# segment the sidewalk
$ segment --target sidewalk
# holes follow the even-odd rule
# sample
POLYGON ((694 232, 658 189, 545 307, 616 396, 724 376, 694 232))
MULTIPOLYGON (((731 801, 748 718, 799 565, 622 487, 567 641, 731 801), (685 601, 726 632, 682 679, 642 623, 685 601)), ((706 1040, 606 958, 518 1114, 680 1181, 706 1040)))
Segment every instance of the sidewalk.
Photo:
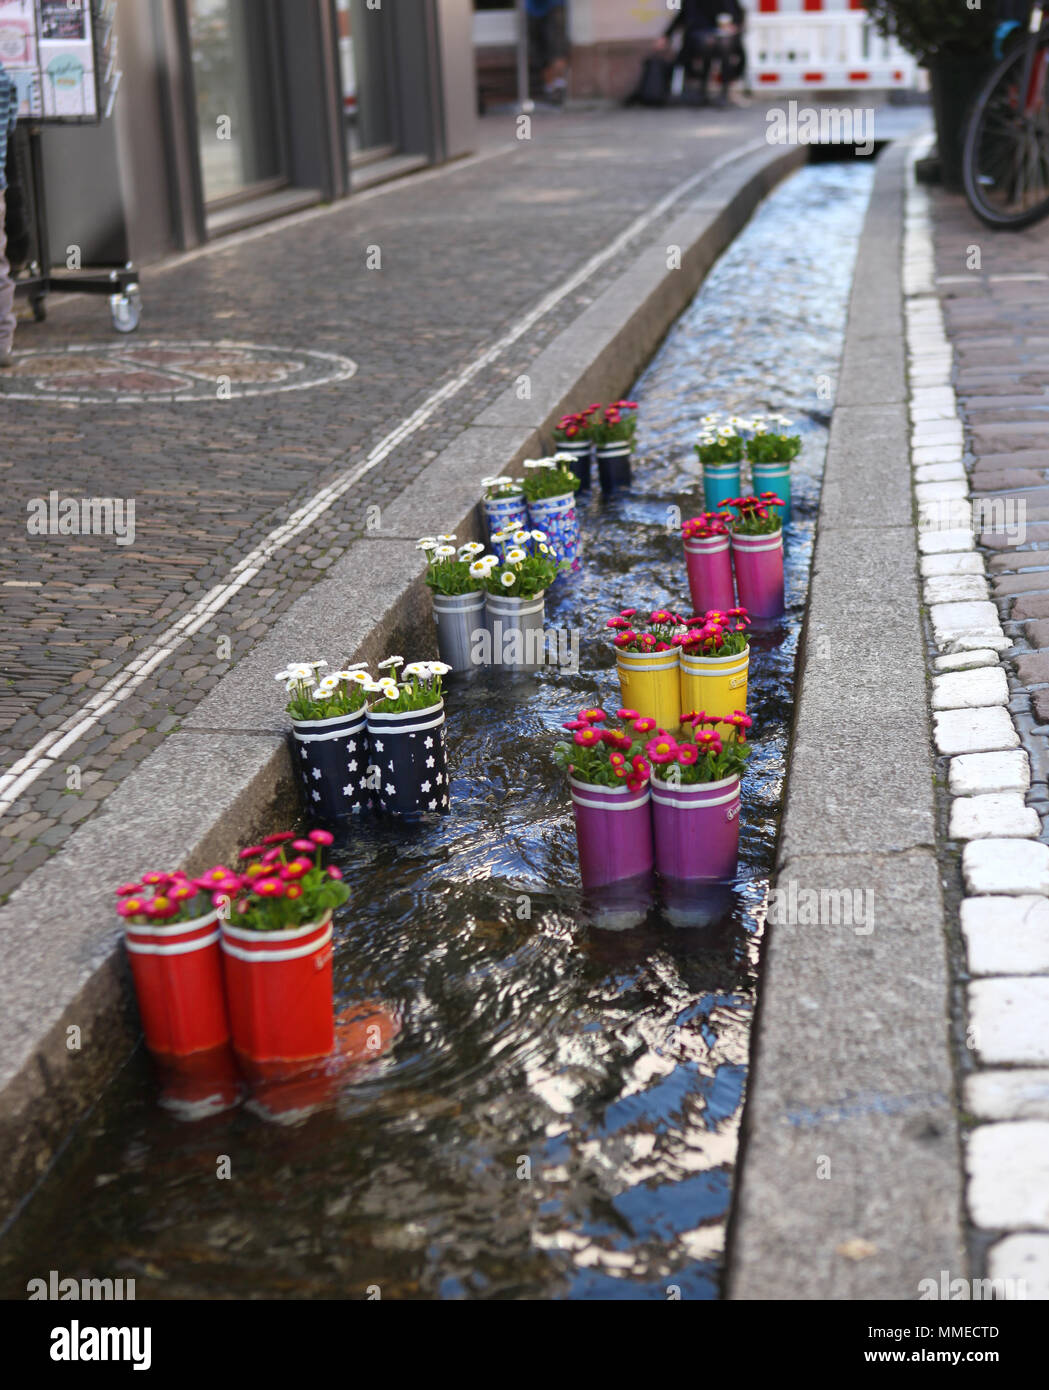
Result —
POLYGON ((932 692, 937 745, 949 789, 947 837, 962 854, 960 924, 965 956, 957 977, 964 991, 960 1064, 971 1127, 965 1141, 968 1210, 978 1234, 976 1263, 989 1243, 985 1275, 1026 1281, 1028 1298, 1049 1297, 1049 698, 1049 222, 1014 235, 990 232, 976 221, 962 198, 937 193, 929 199, 932 245, 923 252, 925 194, 915 192, 911 228, 915 241, 909 315, 912 403, 916 434, 917 499, 927 512, 929 535, 923 567, 933 635, 940 652, 932 692))
POLYGON ((512 382, 564 324, 594 300, 637 251, 637 241, 615 249, 577 288, 567 283, 576 271, 667 196, 704 168, 764 133, 764 112, 618 111, 535 118, 531 140, 516 140, 513 120, 487 124, 481 157, 224 241, 144 272, 142 327, 128 339, 111 333, 103 306, 86 298, 57 304, 45 325, 19 324, 16 368, 0 380, 7 507, 0 525, 4 560, 0 728, 9 778, 0 783, 0 901, 50 856, 360 535, 463 427, 512 382), (112 534, 28 535, 27 505, 49 505, 53 499, 134 499, 134 543, 112 534), (500 341, 537 304, 535 320, 513 343, 500 341), (301 506, 319 497, 319 507, 299 526, 301 506), (560 288, 564 295, 544 311, 540 301, 560 288), (368 474, 345 488, 348 469, 368 474))

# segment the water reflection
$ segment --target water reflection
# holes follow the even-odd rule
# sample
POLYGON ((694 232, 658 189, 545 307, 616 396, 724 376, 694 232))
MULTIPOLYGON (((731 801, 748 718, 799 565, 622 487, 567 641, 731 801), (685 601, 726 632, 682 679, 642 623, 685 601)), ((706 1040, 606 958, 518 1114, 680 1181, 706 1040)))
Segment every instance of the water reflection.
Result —
POLYGON ((825 430, 816 405, 817 378, 836 371, 854 250, 872 175, 861 165, 807 169, 774 196, 719 265, 635 388, 643 407, 634 492, 606 501, 592 495, 585 508, 587 567, 551 597, 550 624, 583 631, 581 671, 489 672, 455 679, 448 699, 453 815, 407 828, 367 822, 337 857, 354 890, 337 921, 337 1008, 380 1000, 399 1031, 380 1060, 342 1076, 320 1096, 283 1094, 185 1124, 158 1108, 156 1082, 144 1057, 129 1066, 0 1248, 0 1292, 23 1297, 26 1279, 55 1266, 65 1276, 134 1274, 140 1297, 363 1297, 376 1284, 385 1298, 626 1298, 716 1298, 745 1080, 763 902, 774 848, 825 430), (632 885, 617 897, 580 894, 569 796, 547 753, 561 720, 581 706, 617 698, 612 649, 600 636, 606 616, 635 602, 680 606, 688 589, 672 507, 687 515, 701 508, 691 445, 701 416, 711 409, 784 408, 805 436, 787 545, 787 615, 753 632, 750 686, 756 748, 745 777, 739 876, 733 885, 632 885), (232 1179, 215 1178, 219 1155, 228 1157, 232 1179))

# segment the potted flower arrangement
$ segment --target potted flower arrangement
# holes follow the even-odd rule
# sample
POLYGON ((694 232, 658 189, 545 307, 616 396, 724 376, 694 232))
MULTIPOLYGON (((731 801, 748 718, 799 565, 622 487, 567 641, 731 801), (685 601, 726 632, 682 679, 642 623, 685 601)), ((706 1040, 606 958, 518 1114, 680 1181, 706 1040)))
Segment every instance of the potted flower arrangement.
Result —
POLYGON ((475 564, 484 551, 484 546, 478 542, 467 542, 457 548, 434 537, 423 537, 416 546, 425 552, 427 563, 426 582, 432 593, 440 656, 452 671, 464 672, 473 666, 472 654, 475 631, 484 626, 484 592, 479 574, 473 571, 475 564))
POLYGON ((606 492, 629 486, 631 481, 631 458, 637 431, 637 402, 623 400, 615 402, 592 414, 590 426, 590 434, 594 444, 601 488, 606 492))
POLYGON ((366 692, 374 697, 366 709, 372 765, 376 778, 378 802, 381 810, 415 821, 427 812, 444 813, 449 809, 450 798, 445 749, 445 714, 442 693, 442 678, 451 668, 443 662, 416 662, 405 665, 401 656, 393 656, 378 664, 381 671, 398 672, 398 679, 389 674, 365 686, 366 692))
POLYGON ((682 532, 690 593, 694 612, 703 613, 711 609, 725 610, 731 608, 735 602, 728 523, 732 513, 720 511, 706 511, 699 516, 683 521, 682 532))
POLYGON ((228 875, 216 894, 223 907, 221 928, 224 972, 234 1050, 248 1073, 270 1077, 293 1074, 327 1059, 334 1046, 331 913, 350 896, 339 869, 322 867, 322 851, 333 842, 330 832, 316 828, 301 836, 284 831, 242 851, 243 872, 228 875))
POLYGON ((712 610, 707 612, 704 619, 692 619, 687 631, 672 638, 680 651, 681 709, 686 710, 708 710, 708 720, 724 721, 716 727, 720 737, 727 738, 732 732, 730 717, 746 710, 750 650, 746 633, 750 620, 745 608, 737 607, 726 611, 712 610))
POLYGON ((286 709, 292 720, 293 760, 297 770, 306 814, 335 827, 371 804, 364 770, 367 762, 366 705, 365 687, 370 678, 364 665, 359 664, 321 678, 319 672, 327 662, 292 663, 274 677, 284 682, 289 697, 286 709))
POLYGON ((735 875, 738 856, 740 781, 750 749, 743 737, 753 722, 741 711, 723 722, 701 712, 684 715, 678 736, 664 732, 653 737, 645 747, 652 766, 651 784, 655 857, 658 873, 672 880, 726 881, 735 875), (728 723, 733 730, 728 738, 722 738, 709 724, 728 723))
POLYGON ((676 729, 680 719, 679 647, 672 640, 686 625, 677 614, 665 609, 657 610, 638 620, 637 610, 631 608, 608 620, 606 626, 615 630, 614 642, 618 677, 624 706, 638 710, 641 717, 654 721, 653 728, 676 729))
POLYGON ((551 458, 525 461, 524 466, 527 471, 523 483, 531 525, 543 531, 550 545, 562 560, 568 562, 572 571, 580 570, 581 541, 575 494, 582 484, 571 467, 572 458, 565 454, 559 454, 551 458))
POLYGON ((705 505, 709 512, 721 507, 728 497, 741 491, 740 465, 744 455, 744 440, 741 432, 745 423, 734 415, 725 424, 719 424, 720 413, 712 413, 701 418, 702 429, 694 447, 703 469, 705 505))
POLYGON ((147 1047, 162 1059, 184 1058, 224 1046, 230 1037, 219 945, 219 919, 211 894, 234 885, 234 877, 218 866, 200 879, 189 879, 182 871, 146 873, 140 881, 119 886, 117 913, 123 919, 127 952, 147 1047))
POLYGON ((598 404, 592 404, 585 411, 564 415, 553 432, 556 453, 569 455, 572 459, 570 467, 579 479, 581 489, 589 489, 591 481, 591 464, 593 453, 593 441, 591 437, 591 416, 602 408, 598 404))
POLYGON ((790 462, 797 456, 801 446, 801 436, 786 433, 792 423, 786 416, 772 415, 766 419, 757 416, 751 423, 752 433, 746 441, 746 453, 751 466, 753 492, 758 495, 775 494, 783 499, 782 507, 777 509, 784 523, 790 520, 791 502, 790 462))
POLYGON ((783 499, 772 493, 766 493, 759 497, 750 496, 728 499, 727 504, 736 514, 730 524, 732 554, 739 603, 750 615, 763 618, 779 616, 785 610, 784 587, 782 520, 775 507, 783 505, 783 499))
POLYGON ((636 711, 624 708, 617 711, 617 727, 601 709, 581 709, 576 719, 562 725, 573 737, 554 746, 554 759, 569 775, 583 888, 594 889, 651 872, 654 860, 649 792, 649 764, 643 753, 643 739, 651 731, 652 721, 642 719, 636 711))
POLYGON ((535 656, 529 652, 530 631, 541 637, 545 616, 545 594, 558 575, 569 570, 569 564, 558 559, 542 532, 517 531, 510 537, 497 538, 503 554, 495 564, 489 565, 483 581, 486 589, 486 621, 491 638, 494 658, 499 665, 535 665, 535 656))
MULTIPOLYGON (((527 509, 522 480, 503 476, 482 478, 481 484, 484 489, 483 503, 489 537, 495 532, 510 527, 518 528, 527 526, 527 509)), ((436 538, 443 544, 453 543, 456 538, 444 536, 436 538)))

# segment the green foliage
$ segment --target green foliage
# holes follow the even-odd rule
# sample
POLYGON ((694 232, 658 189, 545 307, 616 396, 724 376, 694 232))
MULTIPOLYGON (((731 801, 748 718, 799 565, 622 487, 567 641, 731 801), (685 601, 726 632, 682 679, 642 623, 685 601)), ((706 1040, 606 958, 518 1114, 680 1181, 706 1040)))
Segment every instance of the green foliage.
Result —
POLYGON ((894 35, 903 47, 923 61, 939 55, 962 52, 990 57, 997 21, 997 7, 991 2, 974 9, 968 7, 966 0, 867 0, 866 9, 880 35, 894 35))

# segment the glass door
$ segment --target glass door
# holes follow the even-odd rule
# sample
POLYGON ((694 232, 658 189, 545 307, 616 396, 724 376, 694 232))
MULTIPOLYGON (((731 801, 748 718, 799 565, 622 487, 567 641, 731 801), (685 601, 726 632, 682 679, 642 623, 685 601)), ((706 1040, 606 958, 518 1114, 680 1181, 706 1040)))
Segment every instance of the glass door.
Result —
POLYGON ((275 18, 270 0, 188 0, 190 45, 196 100, 197 128, 205 204, 211 207, 265 192, 288 181, 276 52, 275 18))
POLYGON ((387 18, 382 8, 369 8, 365 0, 336 0, 344 110, 347 134, 347 145, 351 163, 366 163, 395 153, 398 143, 393 119, 391 95, 391 67, 387 18))

